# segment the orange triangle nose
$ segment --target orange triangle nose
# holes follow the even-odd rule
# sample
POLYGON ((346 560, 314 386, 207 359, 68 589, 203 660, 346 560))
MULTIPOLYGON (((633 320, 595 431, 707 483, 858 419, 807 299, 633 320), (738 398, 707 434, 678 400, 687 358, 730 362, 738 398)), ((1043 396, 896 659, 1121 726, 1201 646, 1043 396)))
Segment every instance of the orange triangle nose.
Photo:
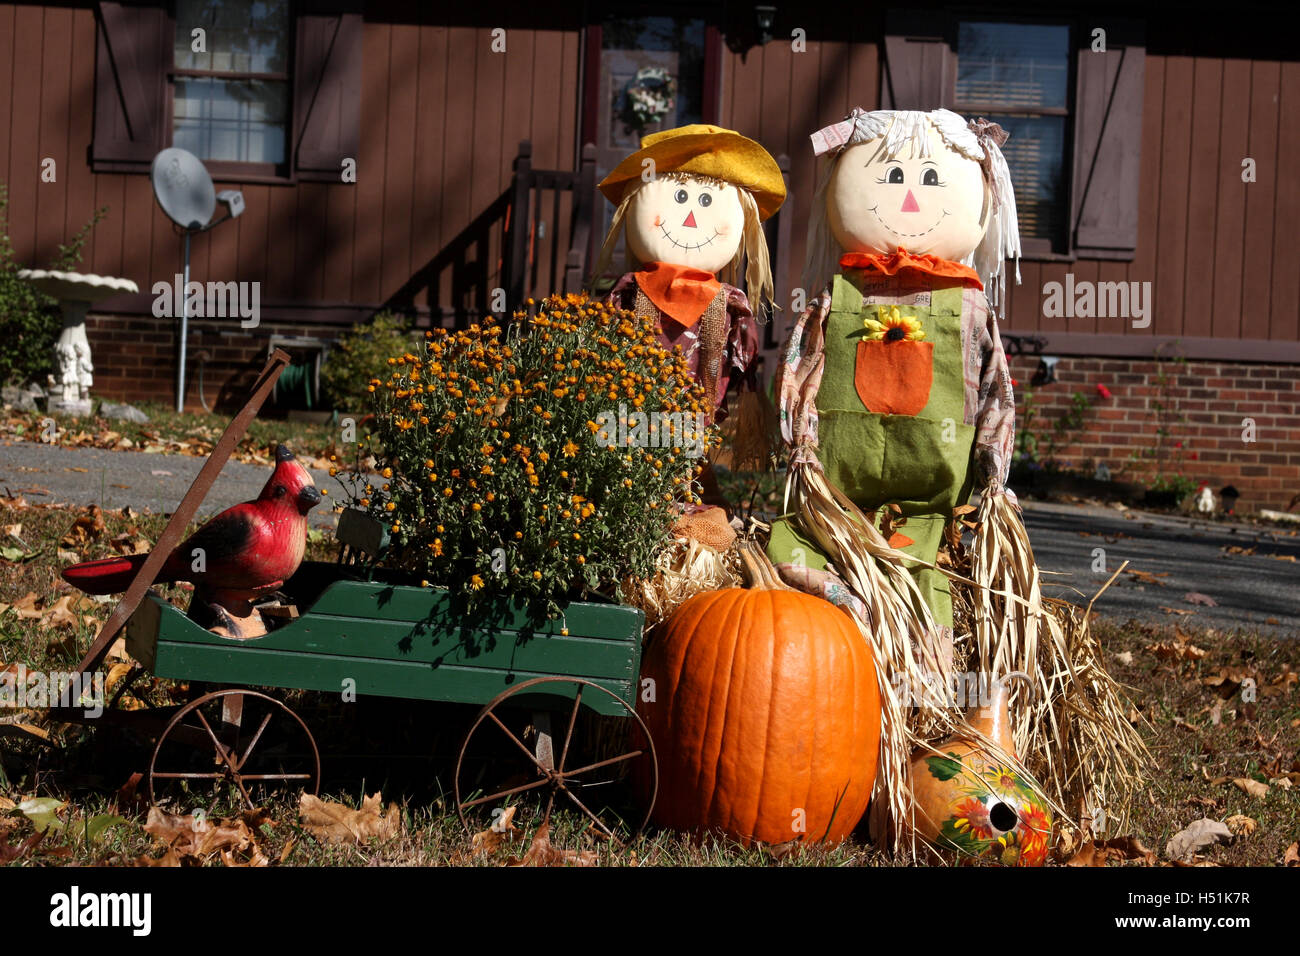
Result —
POLYGON ((682 226, 695 228, 697 225, 693 212, 694 211, 690 211, 682 226))
POLYGON ((919 206, 915 199, 911 190, 909 188, 901 208, 901 212, 920 212, 919 206))

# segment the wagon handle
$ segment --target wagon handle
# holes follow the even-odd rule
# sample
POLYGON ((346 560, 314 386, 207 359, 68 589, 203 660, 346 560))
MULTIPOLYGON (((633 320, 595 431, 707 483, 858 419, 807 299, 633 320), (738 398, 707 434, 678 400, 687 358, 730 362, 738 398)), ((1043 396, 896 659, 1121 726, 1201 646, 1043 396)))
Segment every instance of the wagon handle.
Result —
MULTIPOLYGON (((82 676, 99 666, 112 643, 146 595, 166 559, 180 542, 181 536, 269 394, 284 368, 289 364, 290 357, 284 350, 276 349, 269 358, 243 406, 226 428, 177 508, 172 515, 154 547, 135 575, 121 600, 103 625, 97 637, 56 699, 62 700, 66 691, 82 676)), ((51 707, 51 714, 68 721, 80 707, 51 707)))

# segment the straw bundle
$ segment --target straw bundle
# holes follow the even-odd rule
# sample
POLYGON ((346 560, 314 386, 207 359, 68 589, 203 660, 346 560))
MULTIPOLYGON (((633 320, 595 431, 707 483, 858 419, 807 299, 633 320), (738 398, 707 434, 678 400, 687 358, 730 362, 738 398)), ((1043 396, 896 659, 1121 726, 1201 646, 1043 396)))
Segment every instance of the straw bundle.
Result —
POLYGON ((1122 827, 1129 799, 1151 757, 1126 715, 1119 686, 1106 670, 1102 648, 1088 627, 1092 601, 1086 609, 1041 595, 1040 576, 1031 545, 1015 504, 1004 495, 991 495, 982 500, 971 552, 954 549, 955 571, 953 588, 955 619, 973 637, 964 661, 967 670, 1003 675, 1019 672, 1027 677, 1011 694, 1012 729, 1017 752, 1047 787, 1048 797, 1059 806, 1083 807, 1094 819, 1103 808, 1109 821, 1122 827))
POLYGON ((857 621, 876 658, 882 710, 881 749, 872 806, 872 831, 880 845, 897 847, 913 815, 910 763, 912 751, 931 737, 967 729, 964 716, 933 705, 927 694, 914 709, 902 696, 909 688, 951 685, 952 663, 922 595, 902 562, 912 559, 891 547, 855 504, 827 480, 816 459, 807 452, 792 459, 786 489, 785 510, 797 516, 800 528, 829 558, 838 574, 867 607, 870 621, 857 621))
POLYGON ((622 585, 619 595, 621 602, 642 610, 645 615, 647 631, 670 615, 679 606, 696 594, 704 591, 743 586, 732 533, 733 544, 725 550, 716 550, 694 538, 676 537, 657 555, 654 575, 649 578, 640 579, 628 578, 622 585))
POLYGON ((719 446, 730 449, 730 469, 738 471, 770 471, 775 450, 778 446, 779 429, 777 412, 770 398, 763 391, 741 391, 735 412, 720 425, 723 439, 719 446))

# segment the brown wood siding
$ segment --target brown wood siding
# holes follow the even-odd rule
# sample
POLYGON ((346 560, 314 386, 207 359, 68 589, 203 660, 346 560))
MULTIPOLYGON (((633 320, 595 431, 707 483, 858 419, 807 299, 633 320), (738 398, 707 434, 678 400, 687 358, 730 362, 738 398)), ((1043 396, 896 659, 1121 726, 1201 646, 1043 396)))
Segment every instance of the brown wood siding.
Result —
MULTIPOLYGON (((506 55, 492 53, 489 20, 462 13, 454 24, 428 4, 416 16, 365 23, 358 183, 245 184, 246 211, 239 221, 193 239, 193 277, 261 280, 263 308, 298 306, 336 317, 378 306, 402 287, 508 188, 518 140, 531 139, 536 168, 573 168, 577 161, 582 35, 571 13, 558 29, 510 28, 506 55)), ((1011 288, 1005 323, 1008 332, 1066 335, 1122 336, 1140 341, 1250 339, 1294 344, 1300 337, 1300 271, 1293 262, 1291 233, 1300 216, 1300 183, 1283 166, 1300 148, 1300 64, 1276 59, 1243 59, 1148 50, 1145 63, 1138 246, 1133 260, 1023 261, 1023 285, 1011 288), (1041 313, 1043 283, 1063 280, 1067 272, 1082 281, 1154 281, 1155 320, 1149 330, 1131 329, 1123 319, 1046 319, 1041 313), (1256 160, 1257 182, 1241 182, 1241 160, 1256 160)), ((19 261, 43 267, 99 205, 111 207, 87 248, 83 268, 134 278, 144 290, 181 270, 180 242, 155 204, 145 175, 90 172, 87 158, 94 116, 96 24, 90 9, 0 3, 0 179, 10 187, 10 233, 19 261), (57 162, 58 183, 40 183, 40 160, 48 156, 57 162)), ((724 49, 720 62, 719 120, 792 159, 790 286, 799 286, 816 170, 807 135, 856 106, 880 105, 880 22, 811 7, 800 23, 807 31, 807 51, 795 54, 785 34, 742 57, 724 49)), ((557 212, 549 199, 533 208, 531 255, 544 265, 567 250, 568 197, 557 212)), ((435 281, 438 302, 416 293, 417 306, 455 306, 453 286, 450 264, 435 281)), ((499 230, 480 265, 490 276, 500 273, 499 230)))
MULTIPOLYGON (((508 187, 519 140, 532 139, 535 166, 573 169, 577 118, 580 31, 510 29, 507 56, 490 52, 491 27, 446 26, 426 7, 418 23, 365 23, 361 135, 356 185, 307 182, 284 186, 218 182, 217 188, 242 188, 247 209, 238 221, 192 239, 192 277, 261 280, 263 303, 378 306, 508 187)), ((100 205, 111 207, 89 243, 81 268, 135 279, 144 291, 181 270, 180 240, 154 202, 146 175, 90 172, 86 157, 92 134, 96 28, 93 10, 0 4, 0 167, 0 180, 9 186, 11 235, 20 262, 44 266, 100 205), (40 183, 40 160, 47 156, 57 161, 57 183, 40 183)), ((548 259, 557 242, 562 267, 570 205, 564 200, 558 234, 550 200, 536 215, 546 220, 545 238, 537 240, 535 255, 548 259)), ((440 284, 442 307, 452 307, 450 273, 440 284)), ((495 274, 503 251, 494 242, 488 267, 495 274)), ((429 305, 422 291, 416 305, 429 305)))

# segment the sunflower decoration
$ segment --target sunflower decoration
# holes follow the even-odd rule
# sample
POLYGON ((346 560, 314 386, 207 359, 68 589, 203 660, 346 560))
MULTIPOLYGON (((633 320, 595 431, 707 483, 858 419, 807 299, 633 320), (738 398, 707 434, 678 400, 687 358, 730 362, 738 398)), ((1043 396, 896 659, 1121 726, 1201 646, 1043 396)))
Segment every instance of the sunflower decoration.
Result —
POLYGON ((897 304, 887 307, 882 306, 877 310, 878 319, 863 317, 865 336, 868 340, 889 342, 900 341, 921 341, 926 338, 920 322, 915 316, 902 315, 897 304))

